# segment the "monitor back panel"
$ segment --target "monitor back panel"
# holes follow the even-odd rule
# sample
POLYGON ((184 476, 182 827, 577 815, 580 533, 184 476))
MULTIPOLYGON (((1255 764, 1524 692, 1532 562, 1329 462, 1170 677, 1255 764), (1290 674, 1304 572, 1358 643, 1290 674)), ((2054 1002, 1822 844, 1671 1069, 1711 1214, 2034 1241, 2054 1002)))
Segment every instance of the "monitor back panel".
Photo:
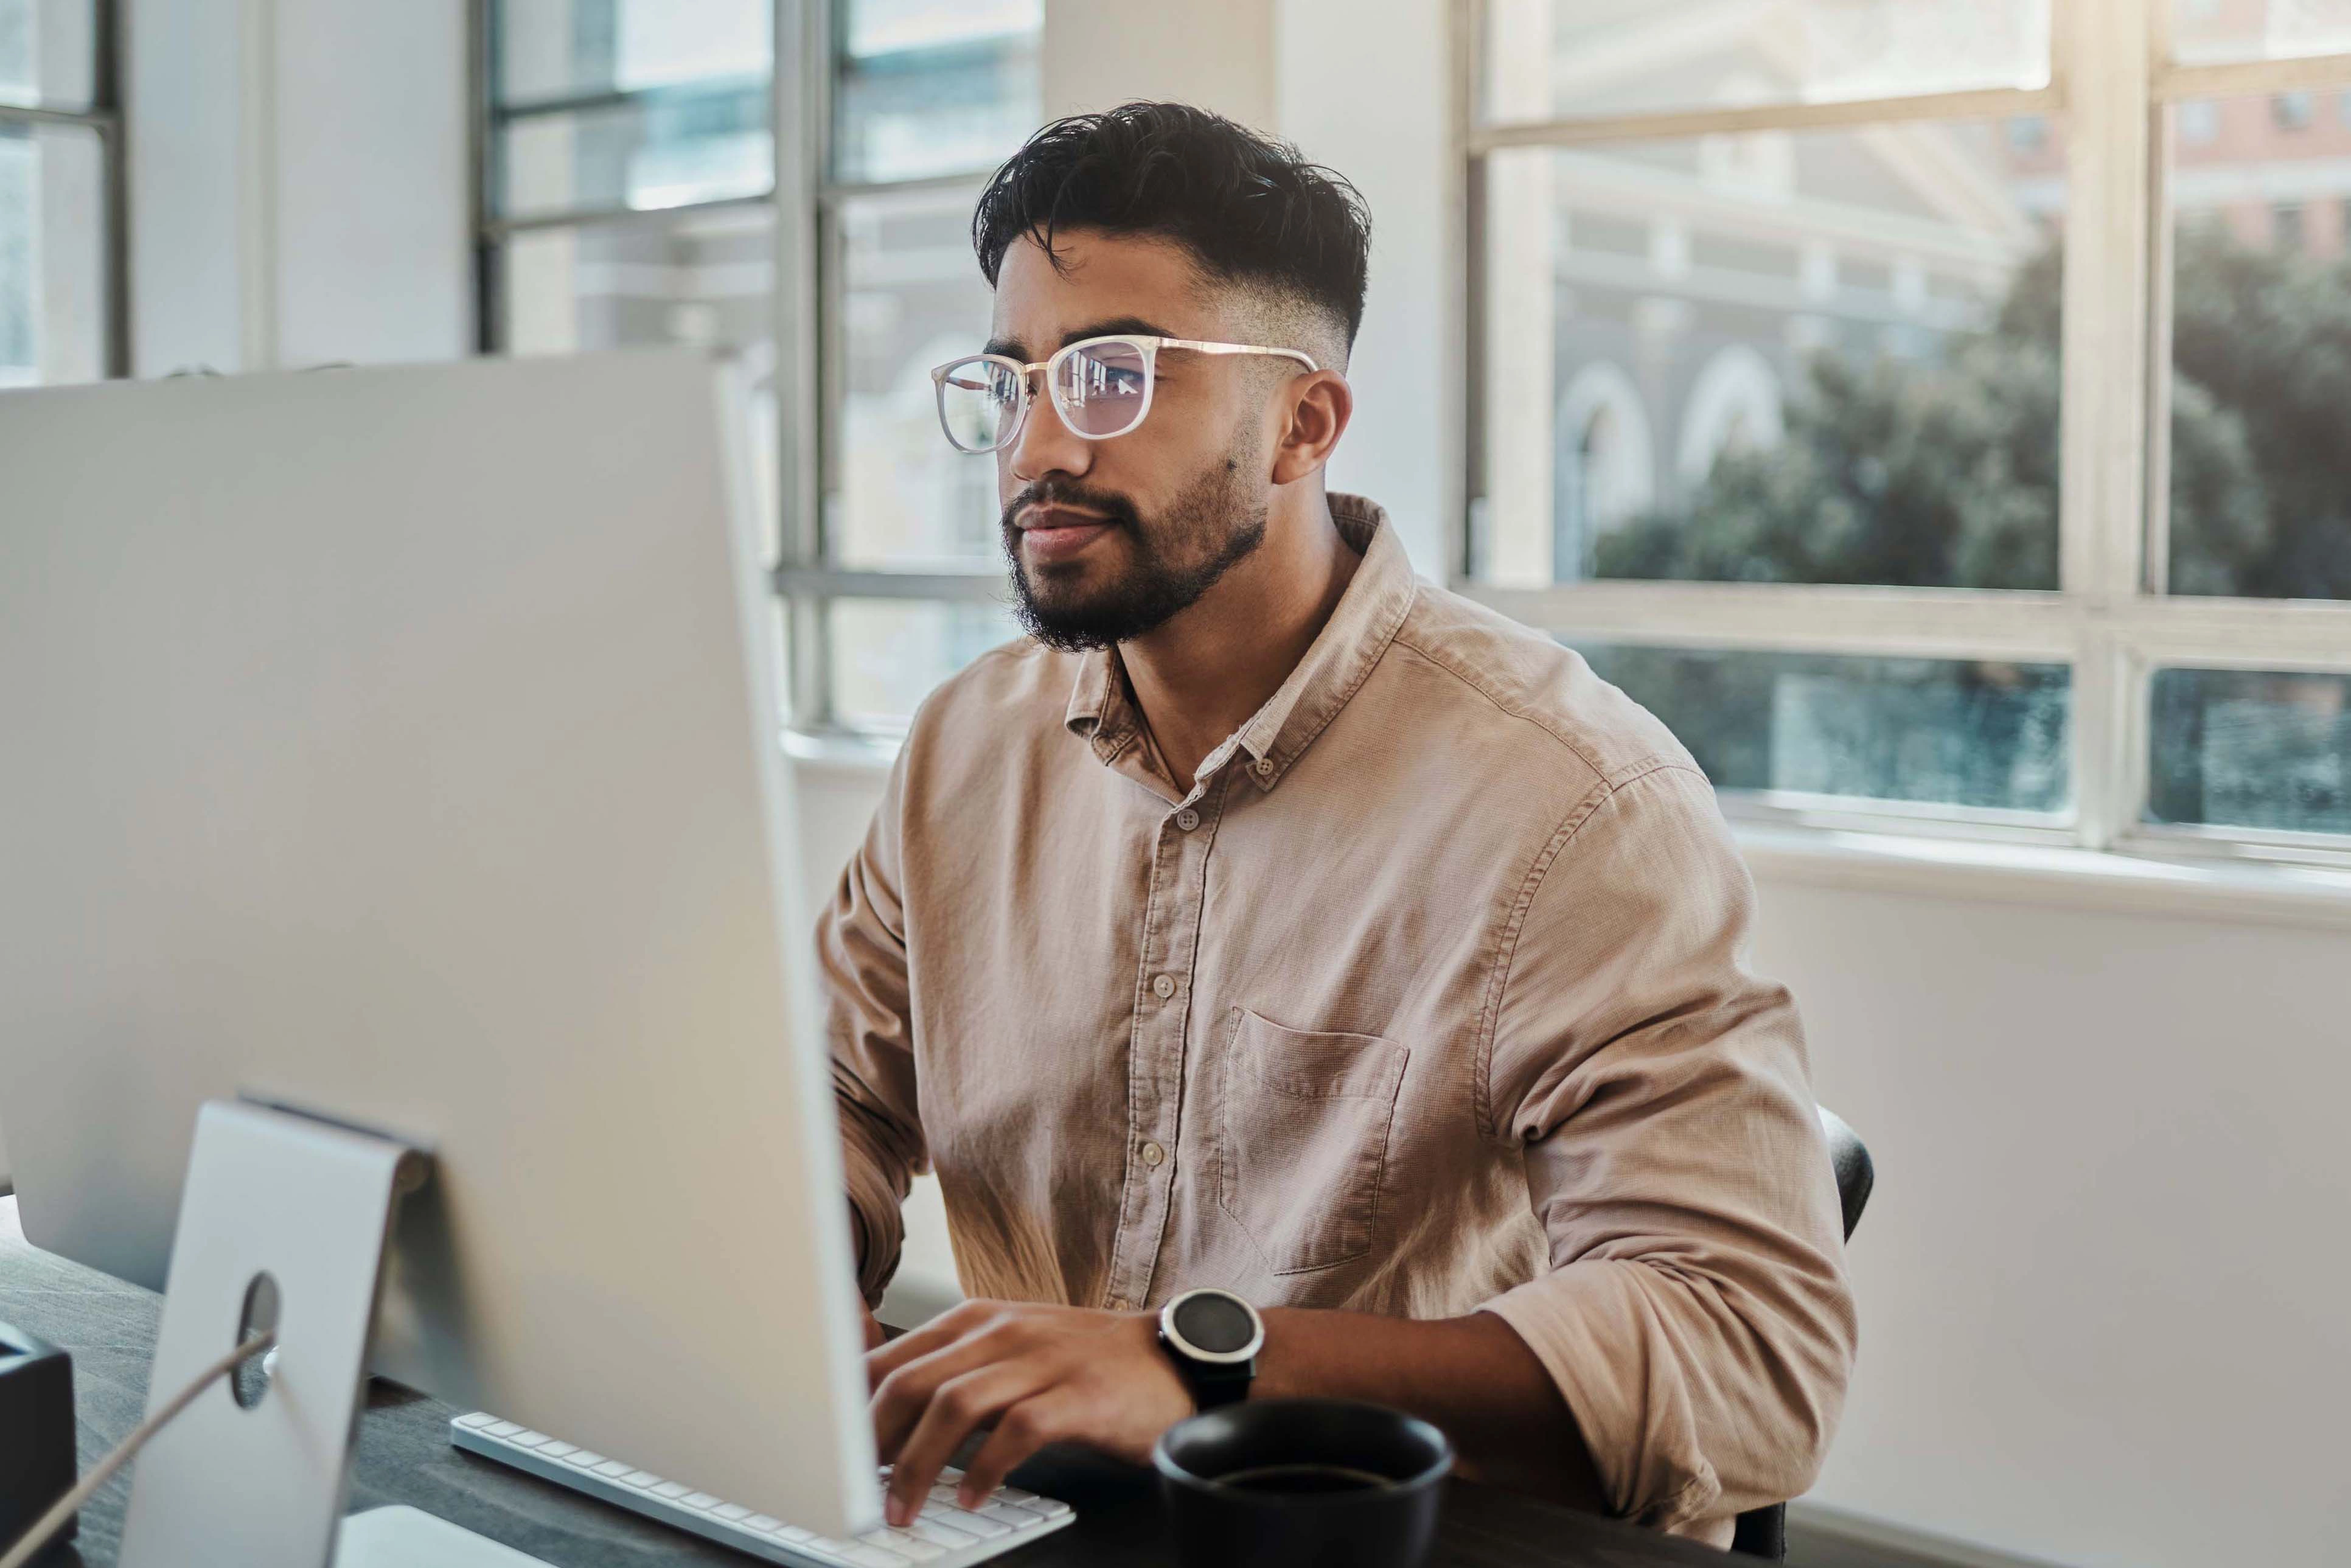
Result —
POLYGON ((29 1239, 122 1276, 161 1287, 196 1105, 248 1091, 415 1138, 436 1152, 436 1179, 403 1210, 375 1361, 386 1375, 839 1535, 876 1521, 831 1086, 814 1017, 778 716, 776 627, 733 372, 699 353, 668 351, 0 393, 0 1104, 29 1239))

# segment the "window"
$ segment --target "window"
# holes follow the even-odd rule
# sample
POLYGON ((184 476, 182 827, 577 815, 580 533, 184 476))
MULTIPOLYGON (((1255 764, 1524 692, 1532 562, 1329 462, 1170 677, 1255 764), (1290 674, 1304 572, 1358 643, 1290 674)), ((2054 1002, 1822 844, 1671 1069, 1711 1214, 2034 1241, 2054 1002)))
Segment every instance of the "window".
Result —
POLYGON ((2351 396, 2351 144, 2315 117, 2322 96, 2351 103, 2351 7, 2132 0, 2117 8, 2016 0, 1813 0, 1695 14, 1624 0, 1486 0, 1471 61, 1468 470, 1454 572, 1462 591, 1564 640, 1677 730, 1740 815, 2142 850, 2351 859, 2351 463, 2338 432, 2351 396), (2150 82, 2128 67, 2170 38, 2150 82))
POLYGON ((790 617, 792 721, 802 728, 899 726, 930 685, 1016 631, 1004 607, 992 466, 956 455, 938 436, 927 369, 984 340, 990 299, 970 251, 967 222, 980 183, 1038 120, 1040 0, 479 0, 482 345, 486 351, 560 353, 646 342, 712 343, 738 350, 754 378, 753 441, 765 497, 778 521, 778 583, 790 617))
POLYGON ((128 373, 120 231, 123 190, 120 117, 117 110, 112 7, 103 0, 0 0, 0 387, 82 382, 128 373))

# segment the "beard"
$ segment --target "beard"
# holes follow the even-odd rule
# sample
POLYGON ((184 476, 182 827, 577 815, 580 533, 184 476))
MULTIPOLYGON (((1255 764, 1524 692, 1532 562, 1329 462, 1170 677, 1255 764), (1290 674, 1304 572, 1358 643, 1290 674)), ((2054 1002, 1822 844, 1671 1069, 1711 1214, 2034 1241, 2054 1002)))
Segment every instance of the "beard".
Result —
POLYGON ((1032 638, 1057 651, 1080 653, 1144 636, 1199 600, 1227 571, 1258 549, 1265 536, 1269 510, 1262 496, 1249 494, 1250 461, 1223 460, 1211 465, 1157 517, 1145 520, 1127 497, 1053 476, 1023 487, 1004 508, 1000 526, 1010 565, 1015 615, 1032 638), (1064 504, 1094 511, 1129 539, 1130 561, 1119 580, 1090 591, 1058 588, 1050 566, 1036 582, 1021 559, 1014 517, 1031 504, 1064 504))

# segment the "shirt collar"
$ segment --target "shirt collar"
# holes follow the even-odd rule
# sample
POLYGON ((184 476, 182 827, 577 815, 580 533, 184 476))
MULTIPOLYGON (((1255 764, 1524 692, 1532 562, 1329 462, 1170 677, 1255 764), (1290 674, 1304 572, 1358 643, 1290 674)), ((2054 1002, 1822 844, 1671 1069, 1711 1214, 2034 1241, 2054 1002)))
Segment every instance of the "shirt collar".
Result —
MULTIPOLYGON (((1331 515, 1343 538, 1364 557, 1329 620, 1290 674, 1241 729, 1211 757, 1211 766, 1227 758, 1232 747, 1249 759, 1244 774, 1263 791, 1273 788, 1368 676, 1400 627, 1417 592, 1410 564, 1383 507, 1363 497, 1335 492, 1327 497, 1331 515)), ((1071 733, 1088 739, 1099 760, 1109 765, 1139 738, 1140 726, 1115 649, 1100 649, 1081 657, 1064 721, 1071 733)))

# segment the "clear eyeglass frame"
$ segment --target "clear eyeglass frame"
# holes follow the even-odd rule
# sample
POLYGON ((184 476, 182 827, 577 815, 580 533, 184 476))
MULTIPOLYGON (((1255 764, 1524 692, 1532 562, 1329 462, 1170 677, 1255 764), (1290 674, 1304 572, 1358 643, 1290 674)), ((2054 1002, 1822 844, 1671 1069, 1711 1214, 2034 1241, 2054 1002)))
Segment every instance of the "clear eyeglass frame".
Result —
POLYGON ((1091 442, 1130 434, 1143 423, 1155 397, 1158 353, 1168 349, 1216 356, 1264 355, 1293 359, 1311 373, 1322 369, 1312 357, 1294 349, 1134 334, 1116 334, 1086 339, 1066 345, 1044 361, 1024 363, 1008 355, 978 354, 948 362, 932 370, 942 430, 957 452, 979 455, 1003 449, 1019 440, 1034 406, 1033 377, 1040 371, 1056 414, 1071 434, 1091 442), (992 408, 993 434, 975 424, 958 431, 957 413, 969 418, 992 408))

